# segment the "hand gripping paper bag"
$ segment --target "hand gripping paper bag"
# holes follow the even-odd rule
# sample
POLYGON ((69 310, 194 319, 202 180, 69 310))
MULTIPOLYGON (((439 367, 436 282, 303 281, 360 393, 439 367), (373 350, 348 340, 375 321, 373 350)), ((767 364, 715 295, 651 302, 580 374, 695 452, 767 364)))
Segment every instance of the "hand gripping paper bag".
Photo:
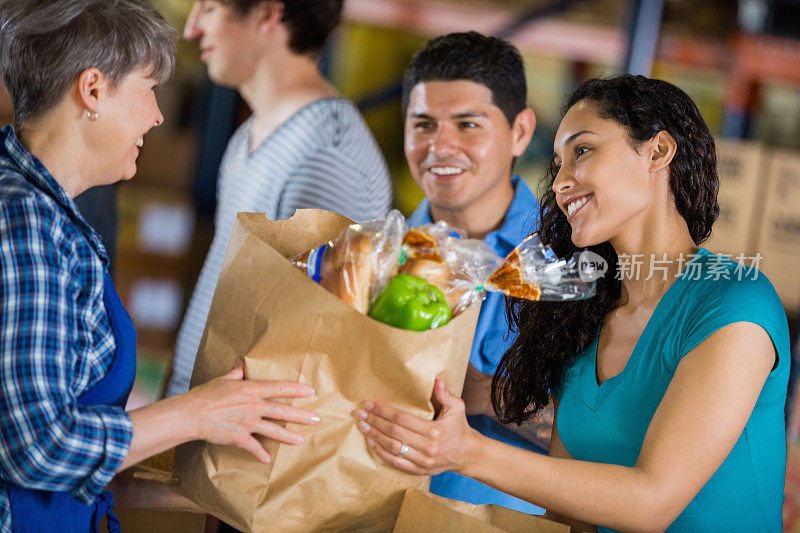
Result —
POLYGON ((290 401, 294 405, 316 411, 323 421, 316 425, 286 424, 289 428, 304 435, 306 442, 298 447, 265 441, 273 462, 263 465, 247 452, 234 447, 195 442, 177 448, 174 469, 180 480, 179 490, 215 516, 243 531, 307 532, 312 531, 391 531, 407 487, 427 489, 429 478, 407 475, 388 466, 370 452, 364 436, 358 431, 352 413, 368 399, 383 400, 430 420, 435 412, 431 401, 435 377, 443 377, 450 390, 461 391, 479 311, 477 305, 442 328, 421 332, 400 330, 376 321, 350 307, 293 266, 287 259, 332 239, 351 221, 329 212, 301 209, 291 220, 269 221, 261 214, 239 213, 229 243, 191 380, 192 387, 228 372, 236 358, 244 358, 246 379, 295 380, 314 385, 316 396, 290 401))

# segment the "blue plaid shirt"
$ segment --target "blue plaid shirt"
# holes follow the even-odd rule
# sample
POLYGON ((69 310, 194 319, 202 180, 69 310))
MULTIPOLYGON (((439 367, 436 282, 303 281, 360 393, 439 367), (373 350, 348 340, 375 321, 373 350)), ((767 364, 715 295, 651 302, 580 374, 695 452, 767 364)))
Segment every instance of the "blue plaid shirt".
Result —
POLYGON ((53 491, 67 491, 75 500, 90 504, 113 477, 128 452, 132 434, 131 420, 122 408, 105 406, 79 406, 75 400, 104 376, 116 353, 115 339, 103 302, 103 277, 108 259, 98 236, 82 218, 72 200, 38 160, 21 145, 12 126, 0 130, 0 516, 2 533, 12 529, 6 484, 53 491))

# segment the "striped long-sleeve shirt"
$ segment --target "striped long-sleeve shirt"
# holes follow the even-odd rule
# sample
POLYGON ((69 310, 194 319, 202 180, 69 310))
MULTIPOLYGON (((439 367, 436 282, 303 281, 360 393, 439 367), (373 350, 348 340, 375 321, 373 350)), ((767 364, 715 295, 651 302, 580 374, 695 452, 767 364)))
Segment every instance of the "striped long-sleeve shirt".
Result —
POLYGON ((104 376, 115 357, 116 345, 103 300, 103 283, 106 255, 99 238, 78 213, 74 203, 38 160, 20 144, 12 127, 8 126, 0 132, 0 532, 11 531, 11 517, 6 484, 52 491, 66 491, 82 503, 91 503, 114 475, 127 454, 132 434, 132 423, 122 408, 106 406, 81 406, 75 400, 104 376))
POLYGON ((262 142, 253 153, 248 149, 252 117, 239 128, 229 143, 220 168, 214 238, 193 294, 178 336, 171 380, 166 395, 179 394, 188 390, 195 359, 235 218, 236 212, 264 212, 272 220, 290 218, 299 207, 331 210, 359 222, 385 217, 391 205, 392 194, 391 183, 384 159, 373 137, 356 107, 346 99, 327 98, 313 102, 299 111, 262 142))

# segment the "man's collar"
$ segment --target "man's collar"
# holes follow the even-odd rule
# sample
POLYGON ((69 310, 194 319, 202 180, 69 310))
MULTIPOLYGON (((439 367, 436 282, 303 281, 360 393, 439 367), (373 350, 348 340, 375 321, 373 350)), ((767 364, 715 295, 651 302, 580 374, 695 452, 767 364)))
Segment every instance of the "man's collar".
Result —
POLYGON ((524 180, 519 175, 515 175, 511 178, 515 193, 501 227, 493 233, 513 248, 534 231, 538 231, 539 221, 539 203, 533 193, 524 180))
MULTIPOLYGON (((521 242, 531 233, 538 230, 539 218, 539 202, 523 179, 517 175, 513 175, 511 180, 515 193, 507 211, 502 225, 499 229, 489 233, 486 237, 487 242, 490 236, 495 235, 512 248, 521 242)), ((433 222, 430 213, 430 201, 425 197, 408 219, 409 226, 416 227, 433 222)))
POLYGON ((430 224, 433 222, 430 214, 430 202, 426 196, 420 203, 411 215, 407 218, 407 222, 411 228, 422 226, 426 224, 430 224))

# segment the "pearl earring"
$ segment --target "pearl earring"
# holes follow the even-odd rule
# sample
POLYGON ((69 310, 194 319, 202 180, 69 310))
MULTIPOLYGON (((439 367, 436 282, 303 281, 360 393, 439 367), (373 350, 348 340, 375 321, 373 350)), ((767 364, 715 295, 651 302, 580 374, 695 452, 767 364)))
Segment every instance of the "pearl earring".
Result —
POLYGON ((98 112, 90 110, 86 110, 87 118, 91 121, 96 121, 99 115, 98 112))

